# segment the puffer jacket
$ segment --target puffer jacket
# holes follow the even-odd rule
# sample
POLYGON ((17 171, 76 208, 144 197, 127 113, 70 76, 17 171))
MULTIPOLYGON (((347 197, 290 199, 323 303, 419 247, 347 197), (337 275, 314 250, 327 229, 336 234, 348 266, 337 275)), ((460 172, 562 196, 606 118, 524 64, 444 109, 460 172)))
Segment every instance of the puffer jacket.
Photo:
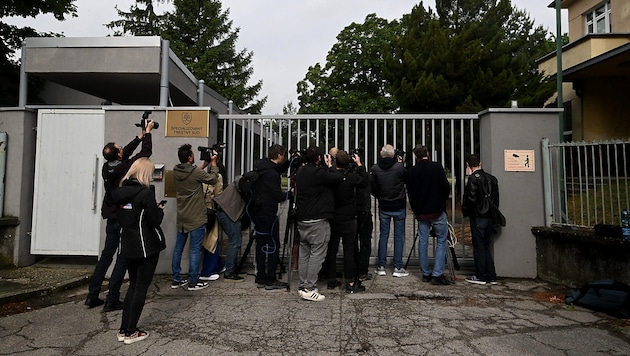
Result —
POLYGON ((386 157, 379 160, 371 169, 372 187, 372 194, 378 199, 379 205, 379 209, 386 211, 397 211, 406 208, 406 193, 404 181, 405 177, 405 170, 404 165, 393 158, 386 157))
POLYGON ((175 166, 173 170, 173 176, 176 190, 177 206, 177 213, 176 224, 177 230, 186 233, 198 228, 207 223, 207 219, 205 197, 205 191, 203 190, 202 183, 213 185, 217 184, 219 171, 218 167, 211 167, 210 174, 199 167, 186 163, 180 163, 175 166))
POLYGON ((148 187, 144 186, 134 179, 129 179, 124 181, 122 186, 113 190, 112 195, 113 201, 118 205, 117 218, 120 225, 120 256, 129 259, 133 259, 146 258, 157 253, 166 248, 166 244, 163 232, 160 227, 164 215, 163 210, 158 207, 156 201, 154 191, 148 187))

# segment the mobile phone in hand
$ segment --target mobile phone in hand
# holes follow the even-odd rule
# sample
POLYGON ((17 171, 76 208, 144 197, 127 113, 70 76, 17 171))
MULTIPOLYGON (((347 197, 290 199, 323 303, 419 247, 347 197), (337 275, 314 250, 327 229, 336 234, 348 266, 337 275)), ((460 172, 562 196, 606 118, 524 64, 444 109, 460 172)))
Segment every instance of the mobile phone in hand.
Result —
POLYGON ((158 205, 164 206, 167 202, 167 200, 164 200, 160 201, 158 205))

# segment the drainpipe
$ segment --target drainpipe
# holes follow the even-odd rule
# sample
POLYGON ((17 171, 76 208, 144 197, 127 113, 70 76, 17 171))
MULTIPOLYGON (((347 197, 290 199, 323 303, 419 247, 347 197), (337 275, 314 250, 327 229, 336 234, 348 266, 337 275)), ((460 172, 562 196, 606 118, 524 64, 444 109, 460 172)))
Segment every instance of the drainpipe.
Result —
POLYGON ((25 71, 25 52, 26 46, 23 42, 22 48, 21 59, 20 70, 19 93, 19 97, 18 106, 22 108, 26 106, 27 100, 27 94, 28 82, 27 75, 25 71))
MULTIPOLYGON (((556 8, 556 34, 557 66, 557 107, 563 109, 563 90, 562 88, 563 78, 562 71, 563 73, 562 56, 562 41, 561 18, 561 0, 555 0, 556 8)), ((564 124, 563 111, 559 111, 559 128, 560 142, 564 142, 564 124)))
POLYGON ((161 43, 161 65, 160 88, 160 107, 168 107, 169 89, 169 72, 168 74, 169 58, 170 44, 169 40, 165 40, 163 39, 161 43))
POLYGON ((197 97, 198 106, 203 106, 204 85, 204 80, 200 80, 202 79, 198 80, 198 90, 197 88, 198 99, 197 97))

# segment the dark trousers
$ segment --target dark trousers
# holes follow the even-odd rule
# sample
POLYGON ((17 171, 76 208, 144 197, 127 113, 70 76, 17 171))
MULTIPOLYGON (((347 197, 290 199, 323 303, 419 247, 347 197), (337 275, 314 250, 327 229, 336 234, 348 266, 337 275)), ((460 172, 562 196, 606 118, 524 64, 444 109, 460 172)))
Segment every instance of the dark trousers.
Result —
POLYGON ((257 283, 271 282, 276 280, 276 271, 279 259, 280 244, 279 233, 279 226, 275 214, 272 216, 256 216, 254 220, 256 251, 255 259, 257 272, 256 279, 257 283))
POLYGON ((336 280, 336 256, 339 249, 340 239, 343 245, 343 263, 344 277, 346 283, 357 281, 355 254, 356 239, 357 237, 356 220, 348 221, 331 221, 331 236, 328 244, 328 248, 325 263, 326 276, 329 282, 336 280))
POLYGON ((136 331, 138 322, 144 306, 148 289, 152 281, 153 276, 156 269, 159 257, 159 252, 146 258, 136 259, 128 259, 127 261, 129 276, 129 280, 130 284, 127 293, 125 297, 121 325, 120 329, 130 332, 136 331))
MULTIPOLYGON (((119 231, 120 226, 117 219, 107 219, 105 244, 100 257, 97 263, 88 288, 88 299, 94 299, 98 298, 105 275, 113 260, 113 258, 117 251, 120 242, 119 231)), ((118 256, 109 280, 109 290, 106 299, 106 303, 110 304, 117 303, 120 299, 120 290, 127 267, 124 259, 118 256)))
POLYGON ((492 227, 492 222, 490 218, 480 217, 470 217, 470 221, 473 249, 473 256, 475 263, 477 279, 478 278, 485 281, 496 280, 496 273, 492 255, 490 250, 492 227))
POLYGON ((371 244, 373 225, 372 215, 370 211, 365 212, 357 212, 357 237, 358 247, 355 252, 357 268, 357 275, 368 274, 369 264, 369 259, 371 255, 371 244))

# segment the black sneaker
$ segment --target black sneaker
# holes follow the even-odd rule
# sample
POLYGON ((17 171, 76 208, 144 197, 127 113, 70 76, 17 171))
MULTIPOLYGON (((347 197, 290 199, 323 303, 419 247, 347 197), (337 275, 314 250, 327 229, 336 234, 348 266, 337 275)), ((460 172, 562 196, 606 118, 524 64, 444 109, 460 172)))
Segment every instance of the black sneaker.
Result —
POLYGON ((109 312, 123 309, 124 303, 120 301, 116 301, 118 302, 110 303, 106 303, 103 308, 103 312, 109 312))
POLYGON ((327 289, 331 290, 336 288, 337 287, 341 286, 341 282, 337 280, 333 280, 335 281, 329 281, 327 284, 327 289))
POLYGON ((371 273, 364 273, 359 276, 359 279, 363 281, 367 280, 371 280, 373 277, 371 273))
POLYGON ((84 304, 90 308, 90 309, 96 307, 103 305, 105 302, 101 299, 97 297, 98 298, 87 298, 84 304))
POLYGON ((367 289, 364 286, 359 283, 355 282, 353 285, 347 284, 346 285, 346 293, 351 294, 362 292, 363 292, 367 289))
POLYGON ((265 287, 266 290, 287 289, 288 285, 286 282, 282 282, 277 280, 275 280, 271 282, 266 284, 265 287))
POLYGON ((451 283, 450 281, 446 279, 444 275, 442 275, 438 277, 432 277, 431 282, 432 285, 450 285, 451 283))
POLYGON ((226 273, 225 275, 224 273, 224 282, 229 282, 233 283, 244 282, 245 279, 237 274, 230 274, 226 273))
POLYGON ((432 278, 431 275, 423 275, 422 278, 422 282, 423 282, 427 283, 431 281, 432 278))

